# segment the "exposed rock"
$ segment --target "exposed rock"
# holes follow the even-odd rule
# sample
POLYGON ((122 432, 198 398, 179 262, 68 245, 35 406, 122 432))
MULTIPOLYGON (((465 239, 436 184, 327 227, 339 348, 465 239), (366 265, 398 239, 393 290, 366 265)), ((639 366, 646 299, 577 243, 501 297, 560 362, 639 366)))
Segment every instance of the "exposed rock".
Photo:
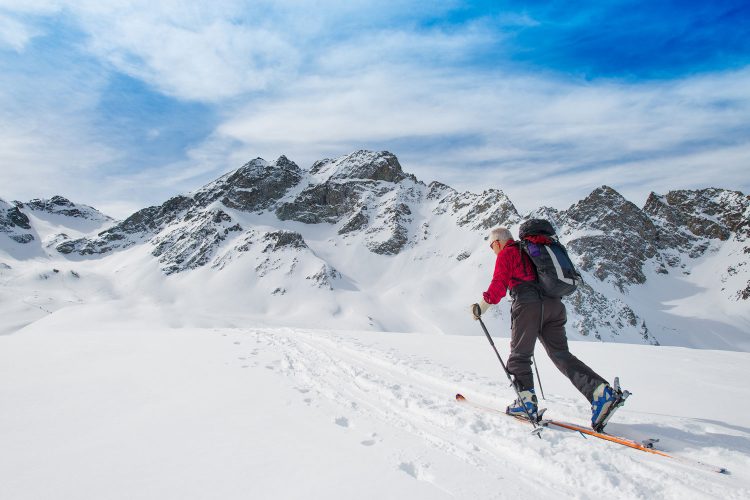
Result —
POLYGON ((10 238, 18 243, 25 244, 30 243, 30 242, 35 240, 34 236, 31 234, 25 233, 27 234, 15 234, 9 235, 10 238))
POLYGON ((404 173, 395 155, 386 151, 377 152, 361 150, 337 159, 327 159, 316 162, 311 168, 311 174, 332 180, 360 179, 396 183, 406 179, 410 179, 416 182, 414 175, 404 173))
POLYGON ((644 283, 646 279, 643 270, 643 265, 647 260, 657 256, 656 239, 659 231, 646 213, 608 186, 603 186, 596 189, 587 197, 560 214, 560 224, 564 227, 562 236, 568 236, 567 248, 578 256, 578 265, 602 281, 609 280, 623 292, 628 285, 644 283))
POLYGON ((341 182, 329 180, 321 184, 312 185, 301 192, 293 201, 281 204, 275 214, 282 220, 293 220, 309 224, 315 224, 324 222, 331 223, 336 223, 348 215, 352 214, 356 207, 361 206, 363 197, 371 193, 375 196, 381 196, 388 192, 389 188, 380 186, 374 181, 359 181, 341 182))
POLYGON ((455 195, 456 191, 452 188, 442 183, 436 181, 432 181, 428 186, 428 192, 426 196, 427 200, 440 200, 445 198, 448 196, 455 195))
POLYGON ((49 199, 34 199, 24 204, 19 205, 23 207, 35 211, 68 217, 105 222, 114 220, 90 206, 77 204, 62 196, 56 195, 49 199))
POLYGON ((194 200, 189 197, 180 195, 172 198, 160 206, 154 206, 142 209, 136 212, 123 221, 102 232, 95 238, 83 238, 67 241, 57 246, 57 251, 64 254, 76 253, 82 255, 104 254, 116 249, 124 249, 155 235, 167 225, 172 222, 194 205, 194 200))
POLYGON ((506 195, 500 190, 490 189, 478 194, 467 192, 460 194, 454 190, 438 183, 432 182, 429 187, 427 198, 439 200, 438 205, 432 210, 435 215, 450 214, 455 217, 458 225, 475 230, 485 230, 499 226, 510 226, 521 220, 515 207, 506 195))
POLYGON ((10 225, 14 225, 20 228, 25 229, 31 229, 30 222, 27 216, 19 210, 19 207, 14 207, 7 210, 5 217, 10 225))
POLYGON ((381 216, 379 216, 381 223, 377 226, 367 231, 368 237, 366 246, 374 253, 382 255, 394 255, 399 253, 404 247, 408 241, 408 227, 411 221, 411 211, 407 205, 403 203, 398 203, 391 206, 387 207, 381 216))
POLYGON ((618 299, 611 299, 596 291, 584 282, 573 295, 568 296, 564 300, 574 312, 576 319, 571 326, 584 336, 592 336, 600 340, 605 339, 612 339, 628 331, 633 331, 642 338, 644 342, 654 345, 659 345, 658 340, 652 336, 647 327, 644 320, 635 313, 630 306, 618 299))
POLYGON ((470 257, 471 256, 471 252, 467 251, 462 252, 456 256, 456 260, 460 262, 470 257))
POLYGON ((343 235, 349 233, 358 231, 362 229, 367 226, 369 222, 370 222, 366 212, 366 207, 363 207, 353 215, 338 231, 338 235, 343 235))
MULTIPOLYGON (((745 253, 750 253, 750 197, 740 192, 714 188, 698 190, 685 190, 671 191, 662 196, 652 192, 644 207, 644 211, 650 215, 660 229, 658 242, 668 264, 673 267, 685 267, 684 257, 695 258, 702 256, 711 246, 712 242, 725 241, 732 238, 744 245, 745 253)), ((729 295, 738 300, 747 300, 747 290, 750 290, 750 272, 744 266, 747 258, 741 253, 735 254, 738 262, 730 264, 720 280, 725 284, 728 277, 738 275, 739 280, 746 276, 739 289, 735 288, 729 290, 729 295)), ((733 287, 737 286, 738 280, 733 280, 733 287)))
POLYGON ((317 288, 324 288, 329 290, 333 290, 333 281, 341 278, 341 274, 333 268, 327 265, 323 265, 318 272, 312 275, 306 276, 305 280, 310 280, 317 288))
POLYGON ((215 201, 220 200, 225 206, 243 211, 256 211, 266 209, 273 205, 292 187, 297 185, 302 178, 303 174, 300 168, 284 156, 280 156, 274 163, 269 163, 260 158, 250 161, 237 170, 222 177, 198 191, 194 197, 199 206, 204 207, 215 201))
POLYGON ((302 236, 299 233, 290 231, 275 231, 264 234, 263 241, 267 244, 263 251, 265 253, 274 252, 283 249, 307 249, 308 247, 302 236))
POLYGON ((30 233, 31 227, 29 218, 21 211, 22 204, 12 206, 0 198, 0 233, 6 233, 9 238, 18 243, 25 244, 35 240, 34 235, 30 233))
POLYGON ((193 217, 190 224, 179 225, 173 230, 162 233, 151 242, 155 245, 151 255, 159 258, 163 272, 167 275, 201 267, 210 261, 219 245, 227 238, 230 233, 242 231, 240 224, 232 224, 232 219, 227 213, 221 210, 210 210, 193 217))

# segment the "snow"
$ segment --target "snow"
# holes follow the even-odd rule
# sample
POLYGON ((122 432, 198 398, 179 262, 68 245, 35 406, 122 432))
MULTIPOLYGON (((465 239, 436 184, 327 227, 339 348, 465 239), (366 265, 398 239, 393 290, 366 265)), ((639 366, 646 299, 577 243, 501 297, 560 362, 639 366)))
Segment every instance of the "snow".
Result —
MULTIPOLYGON (((609 425, 609 431, 635 439, 660 438, 659 447, 668 453, 727 467, 732 475, 721 475, 565 431, 545 430, 542 440, 532 437, 526 424, 457 404, 452 397, 458 391, 481 403, 502 407, 514 397, 492 351, 483 337, 320 329, 306 328, 270 328, 252 324, 239 328, 174 328, 156 305, 143 301, 124 317, 111 302, 62 309, 11 335, 0 336, 0 443, 0 497, 17 499, 88 498, 129 499, 192 498, 409 498, 413 499, 470 498, 530 498, 747 498, 750 494, 750 390, 746 384, 750 363, 749 353, 571 341, 571 350, 608 379, 620 375, 624 387, 635 393, 609 425)), ((540 350, 538 357, 549 417, 585 424, 589 406, 540 350)), ((497 337, 497 346, 507 358, 508 340, 497 337)), ((479 330, 479 326, 465 314, 466 329, 479 330)), ((498 322, 489 320, 488 328, 500 332, 498 322)))
MULTIPOLYGON (((633 439, 660 438, 659 447, 675 455, 727 467, 733 474, 723 476, 564 431, 546 430, 541 441, 516 421, 456 404, 453 397, 459 391, 477 402, 503 408, 514 396, 498 363, 468 310, 488 284, 494 263, 478 219, 464 226, 456 223, 485 201, 498 199, 488 211, 509 209, 499 190, 442 203, 428 196, 430 187, 406 178, 395 191, 369 194, 360 201, 378 224, 366 230, 338 235, 347 217, 335 224, 280 221, 272 211, 243 212, 214 201, 206 210, 222 210, 232 220, 205 226, 227 236, 202 253, 189 237, 205 220, 176 218, 155 234, 128 236, 118 250, 90 257, 56 252, 51 242, 96 234, 113 222, 107 218, 78 219, 29 209, 34 241, 24 245, 0 236, 0 498, 430 498, 558 498, 750 498, 750 417, 747 381, 750 364, 750 319, 746 302, 731 296, 747 282, 748 268, 739 237, 716 242, 699 258, 682 257, 690 266, 660 274, 654 260, 643 267, 647 283, 620 290, 587 274, 586 282, 609 301, 591 314, 603 321, 621 321, 625 304, 637 312, 637 325, 605 332, 606 343, 591 342, 573 327, 582 316, 571 314, 568 334, 573 352, 610 380, 619 375, 625 388, 635 393, 607 429, 633 439), (399 221, 410 237, 398 255, 377 255, 366 245, 386 240, 396 231, 387 211, 403 202, 412 213, 399 221), (162 267, 182 263, 191 256, 206 257, 207 265, 166 275, 162 267), (291 244, 266 252, 268 233, 298 232, 291 244), (155 243, 168 236, 182 242, 170 255, 154 256, 155 243), (647 346, 639 329, 644 321, 662 347, 647 346)), ((585 424, 589 415, 588 404, 538 349, 549 417, 585 424)), ((354 174, 355 163, 330 161, 287 192, 286 201, 315 181, 354 174)), ((507 299, 484 315, 507 360, 510 318, 507 299)), ((599 234, 589 229, 577 229, 567 237, 599 234)))

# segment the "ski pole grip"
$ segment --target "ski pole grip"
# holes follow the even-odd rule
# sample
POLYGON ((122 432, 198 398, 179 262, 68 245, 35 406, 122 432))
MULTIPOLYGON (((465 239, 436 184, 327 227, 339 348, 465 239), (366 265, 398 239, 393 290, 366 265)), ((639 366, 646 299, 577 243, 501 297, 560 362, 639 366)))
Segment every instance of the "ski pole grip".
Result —
POLYGON ((473 307, 473 313, 475 317, 480 318, 481 316, 481 309, 479 305, 480 304, 474 304, 473 307))

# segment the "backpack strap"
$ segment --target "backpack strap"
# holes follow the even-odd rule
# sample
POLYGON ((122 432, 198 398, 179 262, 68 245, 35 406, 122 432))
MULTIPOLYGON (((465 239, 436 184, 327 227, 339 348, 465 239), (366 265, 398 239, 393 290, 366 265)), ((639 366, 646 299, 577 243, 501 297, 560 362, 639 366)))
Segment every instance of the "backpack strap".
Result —
POLYGON ((508 244, 513 245, 517 247, 520 255, 520 258, 524 274, 528 274, 529 265, 534 272, 535 279, 531 280, 522 280, 516 277, 512 277, 511 280, 514 286, 510 291, 514 301, 518 299, 519 294, 523 294, 524 296, 528 296, 528 289, 534 290, 533 295, 541 301, 543 295, 539 281, 539 277, 535 267, 530 257, 525 249, 525 241, 514 241, 508 244), (522 289, 527 290, 524 293, 522 289))

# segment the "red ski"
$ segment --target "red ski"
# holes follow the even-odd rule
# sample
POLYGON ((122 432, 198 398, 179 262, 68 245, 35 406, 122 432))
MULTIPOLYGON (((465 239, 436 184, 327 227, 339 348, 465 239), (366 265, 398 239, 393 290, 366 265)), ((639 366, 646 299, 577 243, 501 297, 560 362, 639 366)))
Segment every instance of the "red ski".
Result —
MULTIPOLYGON (((638 442, 630 439, 616 436, 603 432, 597 432, 590 428, 565 422, 548 419, 543 419, 538 422, 540 426, 549 428, 552 427, 569 430, 577 432, 644 452, 662 456, 690 466, 695 467, 717 473, 727 474, 730 472, 725 468, 712 465, 690 459, 669 454, 660 450, 653 448, 653 444, 658 441, 653 439, 642 442, 638 442)), ((460 394, 456 394, 455 399, 460 402, 481 410, 509 417, 526 423, 530 423, 527 418, 520 416, 510 415, 501 410, 470 401, 460 394)))

